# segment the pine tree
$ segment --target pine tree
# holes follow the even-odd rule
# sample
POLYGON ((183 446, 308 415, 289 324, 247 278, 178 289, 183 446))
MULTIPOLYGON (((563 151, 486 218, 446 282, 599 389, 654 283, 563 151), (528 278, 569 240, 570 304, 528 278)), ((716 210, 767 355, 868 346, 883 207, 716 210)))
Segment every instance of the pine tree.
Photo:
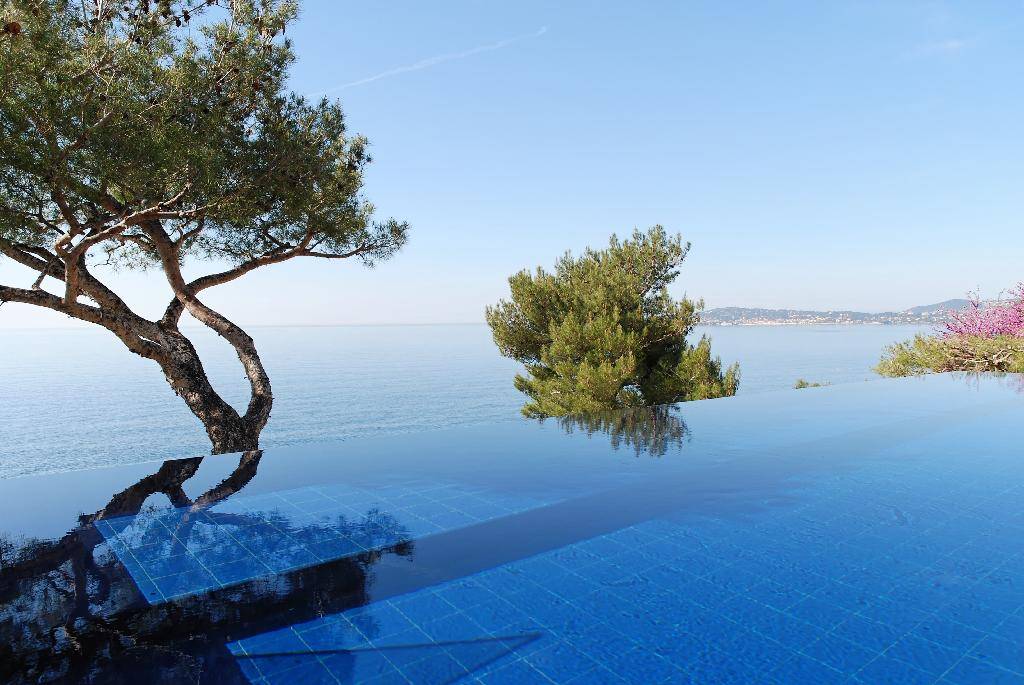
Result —
POLYGON ((659 225, 646 232, 635 231, 631 240, 621 241, 613 235, 606 250, 587 249, 578 259, 568 253, 557 261, 553 274, 539 267, 533 274, 526 269, 510 277, 511 299, 487 308, 486 317, 501 354, 524 363, 528 376, 516 375, 515 387, 530 398, 521 411, 528 416, 559 416, 729 396, 736 393, 740 372, 736 364, 723 371, 721 361, 711 354, 710 340, 704 335, 693 345, 686 339, 698 322, 703 303, 685 298, 676 301, 667 292, 690 248, 679 235, 671 236, 659 225))
POLYGON ((408 226, 402 221, 373 221, 373 207, 361 194, 364 165, 370 162, 365 138, 348 133, 340 104, 326 98, 312 101, 289 91, 289 71, 296 57, 284 30, 297 18, 298 4, 291 0, 125 0, 0 0, 0 226, 0 256, 29 269, 24 284, 0 284, 0 301, 46 308, 107 329, 135 354, 157 363, 171 386, 205 427, 215 452, 254 450, 274 402, 269 378, 249 333, 207 304, 205 291, 244 277, 250 272, 292 259, 358 260, 368 264, 391 257, 405 243, 408 226), (242 413, 212 387, 195 347, 179 325, 185 311, 233 346, 251 387, 250 400, 242 413), (97 261, 164 276, 173 295, 161 316, 145 318, 101 279, 97 261), (189 279, 183 265, 198 269, 210 263, 206 274, 189 279))

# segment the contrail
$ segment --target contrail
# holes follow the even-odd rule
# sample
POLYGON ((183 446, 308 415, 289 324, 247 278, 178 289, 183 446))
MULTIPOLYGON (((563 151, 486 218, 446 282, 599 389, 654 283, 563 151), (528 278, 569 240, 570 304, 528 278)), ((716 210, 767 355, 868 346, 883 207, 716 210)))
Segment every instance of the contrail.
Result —
POLYGON ((446 62, 463 59, 478 54, 501 49, 523 40, 539 37, 548 32, 548 27, 544 26, 534 32, 501 40, 497 42, 476 47, 460 52, 440 55, 424 59, 412 64, 393 68, 374 75, 317 92, 309 94, 308 97, 314 97, 326 95, 342 90, 366 84, 405 73, 426 69, 446 62))

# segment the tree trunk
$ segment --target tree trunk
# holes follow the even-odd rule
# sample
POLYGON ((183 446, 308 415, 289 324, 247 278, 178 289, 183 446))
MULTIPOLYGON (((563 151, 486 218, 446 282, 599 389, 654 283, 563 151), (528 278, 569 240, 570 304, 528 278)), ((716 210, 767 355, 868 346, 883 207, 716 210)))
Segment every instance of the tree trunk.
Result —
MULTIPOLYGON (((208 379, 201 360, 190 340, 177 330, 165 328, 160 342, 169 353, 166 358, 159 361, 168 382, 176 393, 181 397, 192 412, 202 423, 212 444, 212 453, 217 454, 255 450, 259 448, 259 436, 269 417, 272 401, 268 378, 261 402, 261 412, 247 412, 243 417, 214 390, 208 379)), ((260 364, 258 354, 252 349, 247 352, 255 364, 260 364)))
POLYGON ((213 454, 257 450, 259 435, 269 419, 273 400, 270 381, 251 337, 241 328, 200 301, 193 289, 181 276, 177 247, 157 222, 149 228, 175 297, 159 321, 150 321, 138 315, 118 296, 89 272, 83 253, 76 258, 73 279, 67 266, 55 255, 42 251, 42 257, 30 248, 0 239, 0 253, 44 275, 73 284, 62 298, 37 287, 26 289, 0 285, 0 304, 11 301, 43 307, 101 326, 116 335, 131 352, 158 363, 170 385, 204 426, 211 442, 213 454), (232 346, 244 370, 250 386, 250 401, 242 415, 221 398, 209 382, 200 357, 191 342, 178 328, 180 317, 185 309, 232 346), (83 294, 96 304, 78 302, 78 294, 83 294))

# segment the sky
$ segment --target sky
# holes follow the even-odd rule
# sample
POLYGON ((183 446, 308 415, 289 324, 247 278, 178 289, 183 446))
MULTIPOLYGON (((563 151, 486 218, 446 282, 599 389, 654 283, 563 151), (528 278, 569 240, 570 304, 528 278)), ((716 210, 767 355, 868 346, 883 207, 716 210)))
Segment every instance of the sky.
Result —
MULTIPOLYGON (((398 256, 372 270, 348 261, 301 260, 274 266, 203 294, 205 299, 237 322, 249 325, 482 322, 484 307, 507 295, 507 276, 525 267, 550 266, 564 251, 603 246, 610 235, 661 224, 693 243, 673 293, 704 298, 706 305, 883 311, 936 302, 977 290, 989 297, 1023 279, 1024 138, 1019 131, 1024 115, 1024 7, 1018 2, 640 2, 351 2, 304 0, 302 18, 289 32, 299 56, 291 83, 297 92, 340 99, 352 130, 369 136, 374 163, 367 172, 365 192, 381 216, 408 220, 411 240, 398 256)), ((142 313, 156 315, 170 296, 159 273, 104 274, 142 313)), ((69 325, 61 316, 12 303, 0 308, 0 327, 69 325)), ((34 275, 0 262, 0 282, 31 284, 34 275)), ((190 265, 194 274, 217 265, 190 265)))

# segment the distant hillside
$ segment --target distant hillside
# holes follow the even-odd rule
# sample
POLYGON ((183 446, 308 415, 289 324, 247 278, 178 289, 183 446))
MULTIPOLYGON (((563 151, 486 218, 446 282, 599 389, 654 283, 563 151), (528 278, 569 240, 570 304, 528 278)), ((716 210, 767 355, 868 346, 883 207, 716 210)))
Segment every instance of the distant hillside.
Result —
POLYGON ((913 314, 928 314, 938 312, 956 311, 967 307, 971 302, 966 299, 951 299, 939 303, 928 305, 923 305, 910 308, 904 313, 913 314))
POLYGON ((888 312, 872 313, 847 310, 833 310, 827 311, 729 307, 711 309, 702 313, 701 318, 702 323, 710 325, 798 325, 821 324, 873 324, 878 325, 937 324, 946 320, 948 312, 961 309, 971 304, 965 299, 953 299, 934 304, 917 306, 899 312, 888 312))

